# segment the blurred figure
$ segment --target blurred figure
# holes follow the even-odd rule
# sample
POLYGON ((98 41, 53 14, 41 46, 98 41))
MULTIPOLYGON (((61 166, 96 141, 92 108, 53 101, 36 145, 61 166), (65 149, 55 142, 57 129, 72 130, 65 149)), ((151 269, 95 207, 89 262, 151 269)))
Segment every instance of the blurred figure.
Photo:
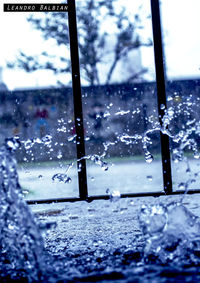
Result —
POLYGON ((103 139, 102 138, 101 134, 102 124, 102 120, 104 119, 104 115, 103 106, 101 103, 96 102, 92 107, 93 107, 92 112, 87 115, 93 120, 94 136, 92 138, 99 140, 103 139))
POLYGON ((48 123, 47 119, 49 118, 49 114, 47 109, 46 109, 44 105, 40 105, 37 109, 35 114, 34 117, 35 119, 36 117, 36 133, 40 135, 38 136, 41 138, 45 136, 47 134, 48 130, 48 123))

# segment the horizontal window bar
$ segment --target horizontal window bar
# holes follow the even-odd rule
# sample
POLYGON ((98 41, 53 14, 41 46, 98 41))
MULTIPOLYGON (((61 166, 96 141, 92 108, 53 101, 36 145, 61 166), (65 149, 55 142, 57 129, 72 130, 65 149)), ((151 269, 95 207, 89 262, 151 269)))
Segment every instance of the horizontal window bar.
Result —
MULTIPOLYGON (((90 196, 85 199, 83 198, 73 197, 75 198, 63 198, 53 199, 35 200, 27 200, 26 202, 31 205, 36 204, 53 203, 70 202, 85 201, 90 202, 96 200, 109 200, 111 196, 107 195, 98 195, 96 196, 90 196)), ((135 193, 121 194, 120 198, 125 198, 144 197, 153 197, 166 196, 166 193, 164 192, 147 192, 143 193, 135 193)), ((187 194, 196 194, 200 193, 200 189, 198 190, 189 190, 188 189, 187 194)), ((176 191, 169 194, 167 195, 180 195, 185 193, 185 191, 181 191, 176 191)))

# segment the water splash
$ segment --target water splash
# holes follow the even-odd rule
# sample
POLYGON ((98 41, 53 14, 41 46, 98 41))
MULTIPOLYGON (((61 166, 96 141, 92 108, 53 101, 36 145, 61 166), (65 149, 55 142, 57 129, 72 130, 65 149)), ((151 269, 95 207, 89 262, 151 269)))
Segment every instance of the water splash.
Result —
POLYGON ((154 258, 155 259, 163 264, 170 263, 183 265, 184 260, 191 263, 195 261, 199 262, 199 258, 195 258, 194 253, 199 250, 200 246, 200 226, 198 218, 193 214, 181 203, 176 203, 174 202, 167 205, 160 204, 154 205, 143 205, 139 214, 139 219, 140 225, 145 237, 146 241, 144 251, 145 260, 148 261, 154 258))
POLYGON ((92 154, 94 155, 87 155, 80 159, 79 160, 79 161, 83 159, 90 160, 95 163, 95 164, 100 166, 103 171, 107 171, 108 169, 108 164, 107 162, 103 160, 105 155, 105 151, 102 155, 92 154))
POLYGON ((106 192, 109 196, 110 201, 112 202, 116 202, 120 200, 121 196, 121 194, 119 190, 116 190, 110 191, 110 189, 107 189, 106 192))
POLYGON ((57 173, 52 176, 52 180, 53 182, 66 183, 71 183, 72 181, 71 177, 68 176, 68 174, 69 170, 73 167, 74 163, 73 162, 69 164, 68 163, 65 173, 57 173))
POLYGON ((145 152, 145 161, 150 164, 150 162, 151 164, 154 159, 152 154, 147 150, 145 152))
POLYGON ((11 279, 15 279, 22 273, 20 277, 21 279, 23 273, 30 283, 39 279, 43 266, 43 240, 40 234, 38 226, 32 214, 23 198, 22 191, 18 181, 18 176, 16 168, 16 162, 12 153, 20 146, 18 140, 14 139, 8 139, 5 144, 5 145, 0 148, 0 247, 1 245, 0 254, 0 271, 2 278, 7 277, 11 279))
POLYGON ((70 177, 69 178, 67 174, 61 173, 57 173, 53 175, 52 180, 55 182, 71 183, 72 179, 70 177))

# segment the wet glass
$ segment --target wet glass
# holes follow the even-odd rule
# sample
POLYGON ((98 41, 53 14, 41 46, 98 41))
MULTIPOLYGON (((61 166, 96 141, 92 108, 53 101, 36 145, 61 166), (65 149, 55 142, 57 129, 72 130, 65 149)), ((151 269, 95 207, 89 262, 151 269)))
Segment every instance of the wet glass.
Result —
POLYGON ((153 57, 151 19, 149 2, 143 5, 142 1, 118 1, 107 4, 101 5, 99 1, 77 1, 77 14, 79 41, 84 118, 86 149, 87 170, 89 195, 115 194, 116 192, 125 193, 131 193, 163 191, 162 168, 160 154, 160 136, 158 127, 157 108, 157 101, 155 89, 155 75, 153 57), (146 57, 151 57, 153 63, 149 60, 144 60, 143 53, 146 57))
POLYGON ((168 110, 165 118, 169 132, 171 145, 172 170, 173 184, 173 190, 180 190, 199 189, 200 181, 199 170, 200 166, 199 143, 200 107, 199 98, 200 87, 199 72, 199 61, 200 57, 199 52, 199 40, 197 35, 199 27, 200 21, 198 13, 199 7, 199 1, 192 1, 192 4, 187 1, 182 1, 180 7, 180 1, 176 0, 166 5, 165 1, 161 1, 161 11, 163 26, 164 44, 166 68, 168 110), (179 6, 179 14, 176 13, 179 6))
MULTIPOLYGON (((21 143, 21 147, 16 153, 18 165, 19 181, 26 199, 50 199, 72 197, 78 197, 78 185, 76 163, 76 153, 74 125, 73 98, 70 72, 61 75, 57 75, 60 69, 67 68, 70 58, 68 32, 68 13, 62 13, 62 18, 57 18, 56 13, 13 13, 3 13, 4 25, 5 31, 13 41, 14 48, 7 47, 10 54, 6 53, 6 47, 1 51, 6 65, 6 61, 13 62, 23 58, 22 52, 30 57, 27 66, 31 68, 31 64, 35 61, 39 66, 38 71, 26 72, 17 66, 9 70, 5 68, 4 75, 4 79, 8 86, 13 91, 5 91, 0 93, 1 97, 1 122, 0 126, 1 130, 1 145, 7 137, 18 137, 21 143), (39 20, 47 17, 50 22, 58 21, 55 28, 67 35, 59 45, 55 42, 54 33, 47 39, 43 39, 41 32, 33 28, 27 20, 31 15, 39 20), (42 64, 46 66, 52 64, 55 68, 55 72, 43 69, 42 64), (21 23, 15 25, 15 21, 21 23)), ((37 1, 41 4, 46 1, 37 1)), ((9 4, 13 1, 7 1, 9 4)))

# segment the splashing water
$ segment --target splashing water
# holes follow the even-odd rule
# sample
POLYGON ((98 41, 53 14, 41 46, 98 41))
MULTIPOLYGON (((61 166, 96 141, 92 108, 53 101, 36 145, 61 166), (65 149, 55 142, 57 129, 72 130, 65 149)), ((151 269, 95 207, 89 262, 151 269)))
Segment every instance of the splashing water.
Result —
POLYGON ((146 205, 143 205, 139 214, 139 219, 140 225, 145 236, 146 242, 144 250, 144 255, 147 262, 152 258, 156 259, 163 264, 170 263, 175 263, 178 265, 183 265, 184 260, 188 263, 195 263, 199 262, 199 258, 195 257, 195 253, 199 250, 200 246, 200 224, 197 217, 190 212, 182 203, 176 203, 174 202, 167 205, 159 204, 150 206, 146 205))
MULTIPOLYGON (((13 152, 18 148, 19 144, 18 140, 9 139, 6 143, 0 150, 0 173, 1 179, 0 202, 0 268, 1 276, 9 276, 13 279, 18 278, 19 271, 23 275, 27 277, 29 282, 33 281, 42 280, 42 274, 44 267, 43 241, 39 231, 38 225, 23 199, 22 193, 18 181, 15 161, 13 157, 13 152)), ((144 205, 139 214, 139 221, 146 240, 144 251, 144 261, 149 262, 153 257, 163 264, 170 263, 179 265, 183 265, 187 261, 193 264, 199 264, 200 260, 194 253, 198 254, 200 247, 200 225, 197 217, 190 213, 182 203, 172 203, 168 205, 159 204, 150 206, 144 205)), ((185 128, 177 133, 173 133, 169 127, 175 113, 174 109, 170 108, 165 113, 161 126, 155 123, 153 129, 148 129, 145 133, 141 134, 130 135, 125 133, 120 136, 113 142, 107 142, 103 144, 104 150, 102 155, 93 154, 83 157, 93 162, 105 171, 108 170, 108 164, 103 160, 107 153, 109 147, 114 146, 119 142, 134 145, 141 141, 144 152, 145 159, 147 163, 153 162, 153 157, 148 147, 152 142, 149 134, 156 132, 161 132, 169 136, 177 146, 173 151, 172 159, 176 163, 183 161, 187 164, 187 173, 192 173, 187 158, 183 155, 186 148, 193 151, 194 158, 199 159, 199 155, 197 143, 192 137, 193 133, 199 133, 196 129, 200 129, 199 124, 195 119, 188 121, 185 128)), ((28 152, 35 144, 43 144, 50 148, 52 143, 52 137, 48 135, 41 139, 30 139, 22 143, 28 152)), ((71 164, 65 173, 57 173, 51 178, 55 181, 62 182, 70 182, 71 180, 67 173, 71 164)), ((108 191, 109 197, 113 203, 119 200, 121 196, 119 191, 108 191)), ((194 180, 191 176, 188 181, 179 183, 179 189, 186 191, 194 180)), ((114 115, 124 116, 131 111, 120 111, 114 115)), ((68 142, 75 141, 76 135, 68 137, 68 142)), ((57 154, 58 159, 62 159, 62 151, 57 154)), ((148 175, 147 179, 151 181, 153 176, 148 175)), ((59 130, 65 132, 65 128, 59 130)), ((57 272, 61 272, 58 267, 57 272)))
POLYGON ((107 189, 106 192, 109 196, 110 201, 112 202, 116 202, 121 198, 121 194, 119 190, 116 190, 110 191, 110 189, 107 189))
POLYGON ((40 275, 42 268, 43 240, 40 234, 37 223, 36 223, 32 214, 23 198, 21 188, 18 182, 18 177, 16 167, 16 162, 13 156, 13 152, 19 147, 19 141, 12 139, 8 139, 5 145, 0 148, 0 248, 0 273, 2 278, 7 277, 11 279, 16 279, 19 275, 20 271, 22 273, 20 277, 21 279, 23 273, 30 282, 40 279, 40 275))
POLYGON ((62 173, 55 173, 57 174, 53 175, 52 179, 54 182, 58 181, 56 182, 70 183, 72 181, 70 177, 67 176, 69 175, 62 173))
MULTIPOLYGON (((106 163, 103 159, 106 153, 105 151, 102 155, 98 155, 96 154, 84 156, 83 158, 79 159, 79 160, 83 159, 90 160, 95 163, 95 164, 100 166, 103 171, 107 171, 108 170, 108 166, 107 161, 106 163)), ((81 170, 81 168, 77 168, 80 170, 81 170)))
POLYGON ((66 183, 71 183, 72 181, 71 177, 68 176, 68 171, 73 167, 74 163, 70 163, 72 164, 68 164, 65 173, 57 173, 52 176, 52 180, 53 182, 66 183))
MULTIPOLYGON (((0 150, 1 161, 0 166, 1 185, 0 196, 0 244, 2 248, 0 252, 0 267, 1 277, 12 279, 21 279, 26 278, 30 282, 38 281, 53 282, 57 282, 53 273, 60 273, 57 278, 64 279, 59 275, 63 273, 62 265, 54 260, 51 269, 51 273, 48 279, 44 277, 44 273, 48 273, 43 245, 43 240, 39 231, 39 226, 35 221, 33 216, 28 207, 23 199, 20 186, 19 186, 15 160, 12 153, 17 149, 19 145, 18 141, 13 140, 9 140, 0 150)), ((185 259, 190 258, 190 262, 195 263, 199 263, 199 259, 194 255, 200 249, 200 225, 196 216, 192 214, 180 203, 171 203, 170 205, 166 205, 159 204, 151 206, 143 206, 139 214, 139 219, 141 227, 146 239, 144 251, 144 261, 149 262, 153 254, 162 264, 169 263, 183 265, 185 259)), ((120 197, 120 191, 106 192, 110 194, 110 200, 115 203, 120 197)), ((139 272, 136 270, 134 276, 139 272)), ((129 255, 128 250, 125 256, 129 255)), ((136 253, 130 254, 131 255, 138 255, 136 253)), ((67 245, 64 241, 62 245, 67 245)), ((95 253, 91 255, 95 258, 95 253)), ((143 263, 139 262, 140 266, 143 263)), ((71 164, 68 169, 72 166, 71 164)))

